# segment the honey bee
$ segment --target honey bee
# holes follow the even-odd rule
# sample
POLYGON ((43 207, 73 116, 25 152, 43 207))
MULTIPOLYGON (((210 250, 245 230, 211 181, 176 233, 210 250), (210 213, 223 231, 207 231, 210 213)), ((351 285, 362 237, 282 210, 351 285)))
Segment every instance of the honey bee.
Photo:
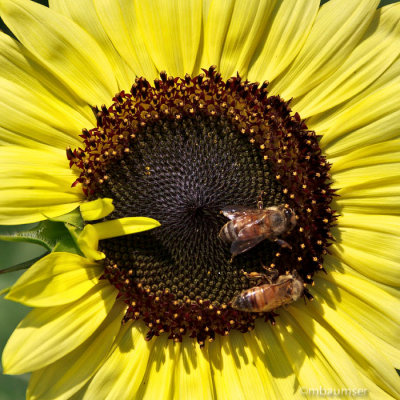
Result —
MULTIPOLYGON (((248 312, 266 312, 274 310, 280 306, 289 304, 298 300, 303 293, 304 287, 303 281, 295 270, 290 275, 280 275, 277 279, 275 283, 268 283, 253 287, 243 291, 232 299, 232 307, 238 310, 248 312)), ((263 274, 250 273, 250 278, 267 278, 264 280, 270 280, 263 274)))
POLYGON ((258 201, 258 208, 254 209, 238 206, 225 207, 221 212, 224 216, 230 219, 221 229, 218 236, 224 241, 231 244, 230 251, 232 255, 232 260, 236 255, 244 252, 252 248, 262 241, 268 239, 277 243, 284 247, 291 249, 292 247, 285 241, 279 238, 279 236, 288 232, 296 225, 296 216, 293 210, 282 205, 269 207, 264 209, 261 201, 258 201))

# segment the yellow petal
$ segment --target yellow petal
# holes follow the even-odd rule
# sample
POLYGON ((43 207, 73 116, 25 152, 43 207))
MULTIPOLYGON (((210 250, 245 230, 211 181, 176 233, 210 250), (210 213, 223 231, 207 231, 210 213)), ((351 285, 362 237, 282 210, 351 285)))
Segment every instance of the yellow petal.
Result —
POLYGON ((340 198, 336 200, 336 205, 335 209, 339 209, 345 212, 368 214, 392 214, 396 215, 400 214, 399 203, 400 205, 400 195, 396 195, 400 190, 400 185, 393 186, 385 186, 381 194, 376 194, 370 193, 365 197, 361 195, 360 197, 347 195, 346 198, 340 198))
POLYGON ((93 225, 98 235, 99 240, 101 240, 119 236, 122 236, 140 232, 152 229, 161 226, 159 222, 151 218, 143 217, 128 217, 99 223, 93 225))
POLYGON ((229 360, 225 358, 224 363, 232 362, 239 372, 238 377, 243 391, 248 397, 258 399, 266 398, 270 393, 272 389, 263 382, 256 366, 255 361, 258 357, 253 355, 251 348, 247 343, 243 334, 243 333, 236 331, 232 331, 227 339, 231 355, 226 357, 233 358, 229 360))
MULTIPOLYGON (((53 118, 51 111, 53 105, 56 109, 56 104, 48 104, 47 106, 45 101, 41 102, 41 96, 30 90, 26 90, 0 77, 0 89, 2 93, 7 93, 7 96, 2 98, 0 102, 0 112, 1 124, 4 133, 0 137, 7 143, 13 144, 12 136, 17 135, 21 138, 28 139, 20 144, 30 147, 31 139, 45 145, 51 144, 53 146, 60 149, 64 149, 69 146, 78 147, 80 143, 77 139, 71 135, 65 134, 61 125, 61 118, 54 122, 56 118, 53 118), (11 138, 8 137, 11 131, 11 138), (44 106, 42 108, 39 104, 44 106)), ((57 112, 54 108, 54 116, 57 112)), ((78 136, 78 130, 74 136, 78 136)), ((65 123, 67 123, 67 117, 65 123)))
POLYGON ((21 52, 21 45, 1 32, 0 37, 0 61, 2 68, 0 72, 0 91, 8 95, 1 98, 0 117, 0 125, 6 130, 5 134, 0 133, 0 137, 7 142, 9 132, 17 134, 22 138, 27 138, 28 147, 31 140, 41 143, 43 147, 48 145, 64 149, 68 146, 75 147, 79 146, 78 134, 83 126, 87 126, 90 122, 77 110, 69 105, 65 101, 58 98, 43 86, 43 82, 39 82, 31 70, 32 66, 26 65, 27 61, 21 52))
POLYGON ((29 384, 27 392, 27 400, 52 400, 50 399, 65 400, 70 399, 70 396, 79 390, 95 373, 98 368, 102 365, 109 353, 116 337, 121 328, 121 322, 127 306, 122 302, 116 302, 106 318, 93 335, 73 351, 54 363, 40 370, 33 372, 29 384))
POLYGON ((176 371, 176 361, 181 347, 181 343, 175 343, 169 339, 167 335, 163 335, 156 338, 157 342, 154 349, 150 354, 147 365, 147 369, 138 391, 132 394, 131 397, 136 397, 139 399, 148 400, 152 400, 156 398, 165 399, 174 398, 175 391, 174 378, 176 371), (154 385, 154 381, 163 382, 161 386, 154 385))
POLYGON ((361 193, 367 191, 371 188, 378 187, 380 188, 384 186, 398 183, 400 175, 400 163, 388 163, 383 166, 377 165, 369 166, 358 168, 352 168, 348 170, 337 172, 333 175, 334 185, 338 189, 338 194, 343 197, 348 194, 355 197, 356 193, 361 193))
POLYGON ((263 321, 258 321, 254 331, 243 336, 248 344, 254 355, 254 362, 263 383, 269 399, 274 400, 287 399, 297 399, 302 397, 296 376, 294 372, 291 364, 286 356, 280 343, 273 332, 274 328, 271 324, 267 324, 263 321))
POLYGON ((180 351, 176 359, 176 364, 174 372, 175 378, 175 398, 199 400, 215 398, 212 387, 212 379, 210 365, 207 357, 207 353, 205 349, 201 349, 196 340, 185 336, 180 347, 180 351))
POLYGON ((303 332, 309 336, 303 335, 303 339, 310 341, 314 344, 311 357, 316 361, 326 366, 327 369, 333 368, 330 373, 330 377, 334 378, 334 380, 328 381, 327 371, 321 378, 321 383, 312 385, 306 381, 306 383, 302 388, 303 395, 309 394, 311 398, 320 393, 321 388, 329 391, 329 389, 339 391, 346 388, 356 390, 361 389, 361 396, 369 395, 373 398, 386 399, 388 400, 392 398, 380 388, 377 385, 370 377, 365 376, 364 371, 358 369, 356 364, 353 359, 353 355, 346 350, 341 341, 329 327, 323 318, 317 319, 318 314, 306 307, 295 308, 291 308, 291 317, 290 322, 304 325, 304 321, 307 321, 308 329, 303 332))
POLYGON ((0 11, 5 22, 21 43, 44 65, 58 77, 63 83, 77 94, 81 99, 90 104, 102 104, 104 100, 112 97, 118 89, 111 66, 98 44, 82 29, 70 20, 48 8, 41 6, 34 2, 25 0, 0 0, 0 11))
POLYGON ((112 203, 114 199, 106 198, 99 198, 99 199, 83 203, 80 205, 80 209, 83 219, 88 221, 101 219, 105 217, 114 211, 114 207, 112 203))
POLYGON ((375 165, 381 165, 388 163, 393 163, 395 162, 400 163, 400 139, 396 139, 366 146, 365 146, 339 157, 335 158, 331 167, 330 172, 334 174, 338 171, 359 167, 375 165))
POLYGON ((334 157, 377 143, 399 137, 397 132, 400 128, 399 119, 400 95, 397 88, 400 84, 400 58, 398 58, 379 78, 361 93, 343 104, 314 118, 309 119, 307 123, 310 128, 323 135, 320 142, 321 146, 330 157, 334 157))
POLYGON ((400 4, 395 4, 381 8, 375 12, 375 16, 360 43, 353 51, 347 59, 329 78, 325 80, 316 88, 309 92, 297 102, 296 99, 291 105, 304 118, 320 113, 335 106, 360 93, 383 73, 392 63, 397 57, 400 52, 400 46, 398 46, 400 39, 400 4))
POLYGON ((100 260, 105 258, 105 254, 97 250, 98 246, 99 237, 97 232, 94 226, 90 224, 87 224, 78 237, 77 242, 80 249, 85 256, 90 260, 100 260))
MULTIPOLYGON (((80 99, 67 87, 48 69, 39 62, 33 54, 29 51, 19 42, 13 39, 7 34, 0 32, 0 46, 1 62, 2 68, 0 72, 1 76, 28 89, 31 88, 33 93, 46 93, 50 99, 63 103, 70 114, 67 120, 81 120, 86 121, 83 126, 87 127, 91 124, 95 124, 96 120, 89 105, 80 99)), ((66 125, 65 129, 70 129, 66 125)), ((79 134, 80 130, 75 134, 79 134)))
POLYGON ((209 7, 207 10, 207 15, 204 24, 204 48, 202 58, 201 67, 215 65, 219 66, 222 52, 228 29, 230 24, 235 2, 235 0, 217 1, 213 0, 209 2, 209 7))
MULTIPOLYGON (((322 300, 321 294, 316 301, 311 303, 306 307, 302 307, 301 311, 297 307, 296 312, 302 322, 309 321, 308 326, 313 320, 317 324, 329 323, 329 332, 340 341, 342 347, 346 348, 354 361, 354 366, 368 376, 372 381, 377 383, 386 392, 396 398, 400 393, 400 380, 395 370, 386 357, 379 350, 370 339, 353 321, 351 317, 342 312, 339 312, 322 300)), ((346 372, 342 377, 348 377, 346 372)))
POLYGON ((63 306, 34 309, 26 316, 13 333, 5 347, 2 358, 4 373, 9 374, 20 374, 42 368, 58 360, 75 349, 91 335, 103 321, 111 310, 118 292, 108 281, 101 281, 83 297, 76 302, 63 306))
POLYGON ((355 270, 371 279, 384 284, 395 286, 400 286, 400 272, 398 266, 398 262, 392 260, 390 256, 386 257, 382 257, 379 253, 371 253, 368 251, 361 250, 353 246, 345 245, 344 242, 339 246, 334 244, 331 248, 332 254, 347 264, 355 270))
MULTIPOLYGON (((143 76, 150 80, 156 77, 157 71, 146 47, 146 36, 142 36, 139 26, 139 22, 135 6, 135 2, 126 0, 100 0, 95 2, 95 6, 98 17, 105 31, 116 50, 133 71, 136 76, 143 76)), ((129 89, 134 82, 134 78, 130 83, 125 89, 129 89)))
POLYGON ((307 40, 288 70, 271 84, 271 93, 281 95, 285 100, 294 97, 298 97, 306 93, 329 77, 349 56, 364 34, 370 23, 380 0, 367 0, 360 2, 344 0, 330 0, 321 7, 307 40))
MULTIPOLYGON (((398 298, 391 297, 378 287, 371 285, 368 295, 367 301, 361 300, 355 295, 351 286, 344 289, 344 285, 339 284, 343 274, 336 274, 332 276, 321 275, 315 278, 315 285, 311 291, 313 295, 317 292, 324 298, 328 305, 334 306, 335 301, 340 301, 340 307, 336 310, 340 315, 344 314, 349 316, 355 324, 359 324, 359 329, 363 330, 363 335, 375 343, 382 351, 390 361, 393 366, 398 367, 400 362, 400 349, 398 349, 398 338, 400 334, 400 324, 394 321, 393 315, 393 311, 399 304, 398 298), (375 301, 370 300, 383 295, 387 303, 382 310, 375 301), (390 315, 385 315, 383 310, 391 309, 390 315)), ((353 277, 353 283, 362 280, 353 277)), ((347 284, 352 280, 347 277, 347 284)))
POLYGON ((247 397, 241 385, 239 377, 240 371, 237 369, 233 359, 227 338, 217 335, 214 342, 208 346, 208 350, 216 398, 228 398, 241 399, 245 400, 247 397))
MULTIPOLYGON (((400 111, 390 112, 390 109, 386 109, 385 114, 382 118, 375 120, 368 125, 354 131, 344 136, 335 142, 328 144, 321 142, 321 146, 328 157, 336 157, 347 153, 363 146, 381 142, 387 140, 398 138, 398 132, 400 128, 400 111)), ((374 104, 379 104, 379 98, 377 97, 374 104)), ((392 100, 394 104, 398 104, 395 98, 390 100, 392 100)))
POLYGON ((264 82, 266 80, 271 81, 277 77, 295 58, 301 49, 311 29, 320 6, 320 0, 282 0, 275 3, 275 7, 270 18, 270 22, 266 24, 267 28, 267 32, 261 41, 249 68, 248 79, 252 81, 264 82))
MULTIPOLYGON (((394 235, 376 231, 372 229, 364 230, 366 229, 359 229, 352 227, 339 227, 338 232, 333 234, 338 237, 337 243, 333 243, 333 247, 340 247, 344 245, 348 246, 368 252, 372 255, 380 256, 384 259, 396 261, 400 261, 400 254, 398 251, 398 235, 394 235)), ((379 266, 379 268, 384 269, 384 266, 379 266)))
POLYGON ((42 307, 57 306, 73 302, 84 295, 98 283, 98 279, 104 271, 101 265, 90 263, 84 258, 74 254, 61 252, 47 255, 38 261, 23 274, 12 287, 6 298, 33 307, 42 307))
POLYGON ((352 213, 344 211, 346 212, 342 212, 339 221, 340 227, 347 227, 361 229, 368 231, 375 231, 390 234, 395 236, 399 234, 400 220, 400 216, 388 215, 380 215, 366 214, 352 213))
POLYGON ((1 195, 0 200, 0 223, 8 225, 29 223, 43 220, 47 217, 53 217, 68 213, 77 207, 84 197, 82 190, 79 186, 72 188, 72 184, 77 178, 76 173, 68 167, 68 162, 64 151, 54 149, 50 151, 34 149, 28 149, 16 146, 2 146, 0 150, 0 170, 2 177, 0 184, 1 195))
MULTIPOLYGON (((327 255, 324 260, 324 267, 327 271, 327 275, 319 275, 320 277, 330 281, 362 300, 363 302, 379 309, 383 315, 390 317, 396 324, 400 325, 400 315, 397 313, 393 313, 393 305, 398 299, 398 290, 390 286, 383 285, 369 278, 363 274, 358 272, 352 268, 342 260, 332 255, 327 255), (373 292, 374 296, 369 295, 373 292)), ((339 295, 335 298, 340 301, 339 295)))
POLYGON ((134 324, 128 323, 125 329, 124 334, 119 340, 117 346, 109 357, 103 364, 90 383, 83 399, 88 400, 108 399, 106 400, 134 399, 137 392, 142 382, 146 369, 148 360, 154 351, 156 357, 163 349, 157 347, 156 340, 146 342, 144 338, 146 329, 144 328, 142 323, 135 322, 134 324), (152 352, 153 346, 155 348, 152 352))
MULTIPOLYGON (((238 72, 243 76, 247 75, 248 66, 255 51, 261 40, 265 35, 266 29, 269 23, 268 20, 275 4, 275 0, 267 1, 250 0, 246 1, 236 1, 234 5, 228 28, 224 39, 220 62, 217 64, 221 72, 223 77, 227 78, 234 75, 238 72)), ((230 15, 230 5, 227 11, 222 11, 222 15, 230 15)), ((208 37, 211 41, 215 40, 212 33, 208 37)), ((207 27, 213 32, 215 24, 207 27)), ((218 25, 219 20, 209 20, 218 25)), ((224 18, 220 14, 219 18, 224 18)), ((205 42, 205 47, 209 44, 205 42)))
MULTIPOLYGON (((96 9, 100 2, 96 1, 96 5, 92 0, 80 0, 80 2, 68 0, 50 0, 49 3, 50 8, 71 19, 82 28, 87 31, 103 51, 107 58, 113 70, 113 72, 118 83, 119 90, 129 89, 134 81, 135 77, 135 73, 132 69, 132 63, 127 63, 123 57, 123 52, 132 53, 125 48, 118 48, 114 47, 115 43, 112 42, 112 32, 107 33, 101 23, 98 15, 96 9)), ((107 11, 111 14, 118 6, 118 2, 113 2, 113 8, 107 11)), ((115 21, 114 30, 117 31, 121 21, 115 21)), ((136 36, 132 31, 131 36, 136 36)))
POLYGON ((146 47, 156 67, 159 71, 166 70, 168 75, 179 76, 183 76, 187 73, 192 74, 199 48, 201 28, 202 26, 202 4, 201 0, 155 0, 151 2, 145 1, 135 1, 137 20, 142 36, 145 40, 146 47))
POLYGON ((297 321, 298 326, 308 327, 299 334, 299 338, 310 343, 315 350, 311 356, 313 359, 317 360, 328 367, 330 364, 334 369, 332 373, 338 384, 334 388, 346 387, 355 388, 362 387, 363 380, 359 373, 355 369, 351 357, 332 333, 324 325, 312 320, 309 315, 304 313, 303 309, 307 309, 308 306, 303 303, 295 307, 290 307, 289 312, 293 321, 297 321))
POLYGON ((304 323, 299 324, 287 311, 282 310, 272 331, 276 337, 282 350, 292 366, 297 378, 298 383, 296 382, 295 389, 297 389, 297 394, 304 396, 308 388, 323 387, 341 387, 343 384, 336 372, 334 367, 329 363, 321 352, 310 339, 307 334, 313 334, 315 330, 315 323, 307 324, 307 331, 303 330, 304 323))

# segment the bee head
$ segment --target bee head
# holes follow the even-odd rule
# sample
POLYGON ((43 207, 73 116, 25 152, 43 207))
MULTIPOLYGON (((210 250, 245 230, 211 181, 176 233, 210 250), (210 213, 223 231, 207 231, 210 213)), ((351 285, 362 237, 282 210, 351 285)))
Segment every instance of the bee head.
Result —
POLYGON ((295 226, 297 221, 296 220, 296 215, 292 209, 290 208, 285 208, 283 212, 284 213, 288 228, 288 231, 292 230, 295 226))

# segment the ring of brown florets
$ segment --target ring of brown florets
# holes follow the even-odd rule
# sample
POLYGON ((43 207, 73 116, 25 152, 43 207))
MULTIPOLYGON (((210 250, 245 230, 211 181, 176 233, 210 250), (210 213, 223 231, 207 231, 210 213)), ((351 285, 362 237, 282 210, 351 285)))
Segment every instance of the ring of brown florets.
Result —
MULTIPOLYGON (((94 129, 82 131, 83 147, 75 150, 67 149, 67 154, 71 167, 77 167, 81 172, 74 185, 81 184, 85 194, 95 196, 96 192, 108 178, 106 173, 107 165, 124 157, 134 143, 137 133, 145 127, 165 119, 178 121, 199 114, 214 117, 224 116, 237 128, 238 134, 243 135, 257 148, 264 159, 268 160, 287 200, 287 206, 296 211, 297 224, 286 240, 291 243, 293 251, 283 255, 277 253, 269 266, 273 268, 279 265, 280 270, 296 269, 307 283, 312 283, 312 275, 318 269, 322 269, 322 262, 331 238, 330 230, 336 219, 335 212, 329 207, 335 191, 330 188, 329 164, 321 153, 317 135, 309 129, 297 113, 292 114, 288 104, 278 96, 268 96, 268 81, 262 84, 245 81, 238 75, 224 82, 215 67, 211 67, 195 77, 173 78, 162 72, 152 85, 144 78, 137 78, 129 93, 120 92, 113 99, 114 103, 109 107, 93 108, 98 124, 94 129)), ((213 338, 216 333, 225 335, 232 329, 246 330, 254 325, 249 322, 249 316, 226 305, 216 308, 206 299, 196 302, 180 303, 169 293, 147 299, 145 288, 138 287, 134 289, 141 293, 143 303, 148 310, 146 324, 150 327, 149 337, 168 331, 171 337, 181 339, 183 334, 189 333, 203 343, 206 337, 213 338), (160 304, 164 302, 174 305, 179 312, 171 313, 171 321, 167 324, 152 314, 152 301, 160 304), (219 317, 218 331, 203 323, 219 317), (187 324, 192 315, 195 320, 187 324), (179 319, 186 322, 178 324, 179 319)), ((127 316, 134 319, 143 316, 137 305, 139 295, 131 301, 127 316)), ((120 290, 121 295, 127 296, 123 275, 120 285, 114 278, 114 283, 120 290)), ((109 274, 119 275, 117 269, 109 274)))

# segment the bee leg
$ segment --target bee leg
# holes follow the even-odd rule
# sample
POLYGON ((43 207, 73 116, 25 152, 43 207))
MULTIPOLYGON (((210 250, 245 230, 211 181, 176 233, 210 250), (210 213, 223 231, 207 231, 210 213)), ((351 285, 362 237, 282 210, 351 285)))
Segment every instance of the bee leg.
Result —
POLYGON ((230 259, 229 262, 231 264, 232 264, 235 256, 235 254, 233 254, 230 259))
POLYGON ((268 281, 269 283, 269 277, 265 274, 256 272, 252 272, 248 273, 243 270, 240 271, 250 280, 254 280, 261 279, 264 281, 268 281))
POLYGON ((261 191, 260 195, 258 197, 257 205, 258 209, 263 209, 263 202, 262 198, 264 194, 264 191, 261 191))
POLYGON ((281 239, 278 239, 278 238, 273 241, 277 243, 282 247, 285 248, 290 248, 288 249, 292 250, 292 246, 285 241, 281 239))
POLYGON ((264 265, 262 261, 260 261, 261 265, 266 272, 267 270, 267 273, 263 275, 265 275, 267 279, 270 284, 277 279, 279 275, 279 271, 275 268, 269 267, 265 265, 264 265))

